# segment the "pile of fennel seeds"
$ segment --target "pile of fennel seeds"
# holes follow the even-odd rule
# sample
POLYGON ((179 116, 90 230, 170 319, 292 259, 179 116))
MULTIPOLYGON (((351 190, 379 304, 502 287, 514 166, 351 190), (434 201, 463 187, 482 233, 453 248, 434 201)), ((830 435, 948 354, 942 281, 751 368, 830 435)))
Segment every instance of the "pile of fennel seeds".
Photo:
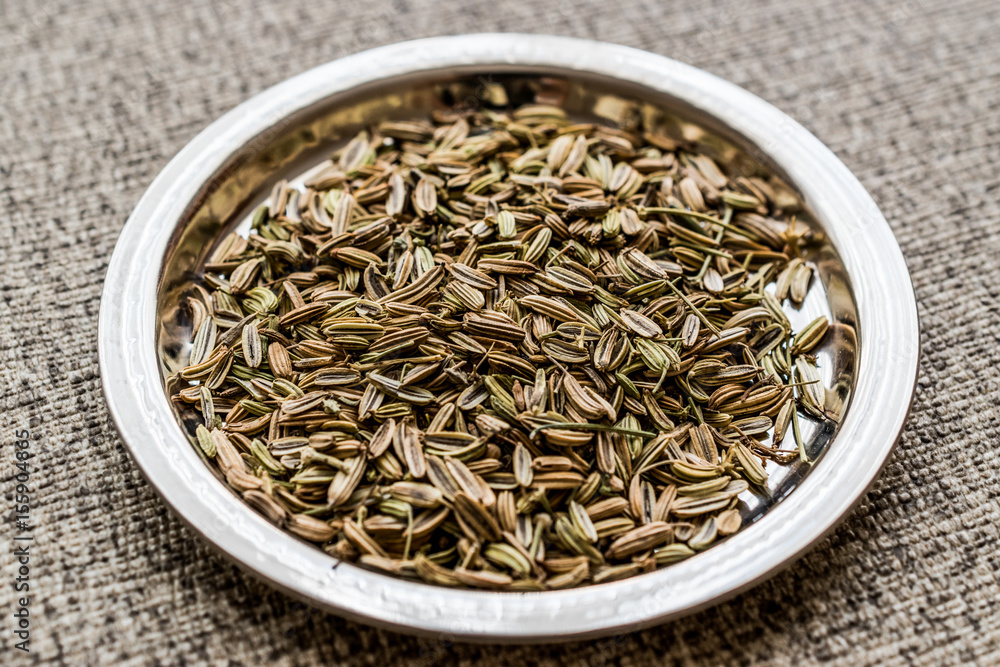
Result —
POLYGON ((572 122, 560 108, 531 104, 509 112, 440 110, 428 121, 386 122, 360 133, 299 188, 280 183, 254 215, 249 239, 231 234, 214 251, 189 303, 196 331, 189 364, 174 380, 174 400, 202 413, 193 441, 235 492, 270 521, 345 561, 434 584, 506 590, 543 590, 619 580, 686 558, 741 528, 738 496, 749 489, 766 494, 766 466, 805 457, 798 419, 832 420, 813 355, 830 326, 824 317, 793 333, 782 303, 801 304, 815 271, 803 255, 814 233, 785 214, 797 201, 777 178, 729 176, 708 156, 655 132, 572 122))

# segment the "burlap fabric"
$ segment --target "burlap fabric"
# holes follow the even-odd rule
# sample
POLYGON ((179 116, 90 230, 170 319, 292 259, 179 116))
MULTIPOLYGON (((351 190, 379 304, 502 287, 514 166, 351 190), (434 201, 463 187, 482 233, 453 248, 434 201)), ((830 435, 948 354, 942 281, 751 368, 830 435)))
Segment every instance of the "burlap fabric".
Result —
POLYGON ((458 1, 386 0, 328 3, 315 0, 181 2, 36 0, 0 3, 0 335, 3 425, 0 469, 0 663, 293 665, 494 664, 938 665, 1000 662, 998 421, 1000 286, 1000 51, 996 35, 1000 6, 993 0, 906 0, 901 3, 834 0, 661 2, 650 0, 458 1), (256 92, 307 68, 367 47, 413 37, 487 30, 542 32, 591 37, 641 47, 694 64, 744 86, 791 114, 830 146, 873 193, 894 229, 912 272, 922 319, 923 361, 914 410, 901 443, 873 491, 842 527, 792 568, 736 599, 678 622, 613 639, 567 645, 524 647, 466 646, 384 632, 314 611, 245 576, 200 543, 161 503, 134 468, 105 410, 97 361, 97 313, 107 262, 125 218, 154 176, 181 147, 212 120, 256 92), (13 651, 14 448, 16 429, 29 429, 39 471, 32 476, 31 655, 13 651))

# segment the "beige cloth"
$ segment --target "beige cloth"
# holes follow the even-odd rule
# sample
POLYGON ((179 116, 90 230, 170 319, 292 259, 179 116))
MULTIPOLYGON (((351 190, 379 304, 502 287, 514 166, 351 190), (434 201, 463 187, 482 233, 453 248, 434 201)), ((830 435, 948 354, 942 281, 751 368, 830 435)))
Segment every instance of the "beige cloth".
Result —
POLYGON ((1000 247, 1000 53, 997 34, 1000 6, 993 0, 763 0, 708 0, 697 2, 554 0, 372 0, 368 2, 266 1, 38 0, 0 3, 0 228, 14 243, 0 242, 0 376, 4 390, 0 490, 0 664, 63 664, 392 665, 396 664, 747 665, 932 665, 1000 662, 1000 580, 998 442, 1000 247), (684 60, 742 85, 788 112, 830 146, 870 189, 894 228, 912 272, 923 326, 923 364, 912 418, 882 478, 848 521, 796 565, 744 595, 681 621, 615 639, 536 647, 466 646, 396 635, 314 611, 255 581, 215 555, 179 523, 138 474, 109 420, 101 392, 96 347, 98 306, 108 259, 127 215, 160 168, 201 129, 242 100, 296 73, 351 52, 405 38, 486 30, 544 32, 590 37, 632 45, 684 60), (12 650, 13 571, 13 438, 18 428, 29 428, 41 471, 33 476, 31 656, 12 650))

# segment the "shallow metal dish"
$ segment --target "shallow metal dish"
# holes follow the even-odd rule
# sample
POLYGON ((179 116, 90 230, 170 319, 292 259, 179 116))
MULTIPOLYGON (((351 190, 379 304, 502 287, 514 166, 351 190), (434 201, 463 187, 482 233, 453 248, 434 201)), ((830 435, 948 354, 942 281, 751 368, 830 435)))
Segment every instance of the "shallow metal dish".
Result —
POLYGON ((702 71, 656 55, 610 44, 564 38, 505 34, 433 38, 389 46, 351 56, 308 71, 245 102, 203 131, 169 163, 147 191, 125 226, 110 263, 102 302, 99 345, 103 382, 110 410, 136 463, 167 503, 200 535, 240 565, 282 589, 335 613, 398 630, 482 641, 556 641, 633 630, 690 612, 745 590, 794 560, 836 525, 859 500, 881 470, 899 436, 913 396, 918 358, 918 326, 914 296, 902 255, 884 218, 859 182, 829 150, 797 123, 756 96, 702 71), (805 434, 815 466, 769 467, 771 496, 744 499, 745 530, 689 560, 621 582, 544 593, 505 593, 447 589, 401 580, 343 563, 268 523, 218 480, 193 449, 164 391, 164 378, 187 357, 192 333, 182 305, 185 282, 197 274, 215 240, 242 220, 280 178, 293 179, 326 158, 333 147, 365 125, 382 119, 419 117, 444 104, 484 104, 484 83, 502 82, 516 99, 557 95, 572 114, 613 121, 623 99, 637 100, 675 133, 704 142, 737 169, 765 166, 789 180, 806 205, 801 218, 826 233, 830 243, 815 256, 820 278, 792 324, 798 326, 822 312, 841 325, 820 353, 825 385, 845 407, 839 428, 814 428, 805 434))

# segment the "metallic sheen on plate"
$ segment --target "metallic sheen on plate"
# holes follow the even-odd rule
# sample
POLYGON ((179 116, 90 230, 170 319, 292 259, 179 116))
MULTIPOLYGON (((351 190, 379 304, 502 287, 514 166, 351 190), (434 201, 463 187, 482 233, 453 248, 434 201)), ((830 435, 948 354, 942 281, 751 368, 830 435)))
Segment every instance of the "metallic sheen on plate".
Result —
MULTIPOLYGON (((751 585, 801 554, 849 511, 882 468, 900 431, 912 398, 918 356, 916 310, 906 269, 887 224, 859 183, 823 145, 783 114, 743 90, 674 61, 623 47, 562 38, 515 35, 482 35, 430 39, 377 49, 316 68, 249 101, 200 134, 157 178, 127 223, 109 268, 101 316, 100 352, 104 385, 112 414, 140 469, 180 516, 220 550, 281 588, 341 614, 404 630, 485 640, 560 640, 635 629, 710 604, 751 585), (208 325, 192 329, 185 278, 208 262, 207 242, 268 197, 276 178, 297 179, 365 125, 394 120, 404 132, 420 132, 409 123, 442 103, 496 103, 496 81, 518 101, 556 102, 578 117, 618 124, 630 98, 641 101, 639 113, 736 161, 759 162, 785 176, 805 202, 802 222, 825 233, 830 245, 813 260, 778 277, 781 294, 803 304, 799 320, 789 313, 797 350, 819 359, 815 366, 803 355, 786 370, 803 383, 802 404, 819 420, 830 410, 841 415, 838 428, 812 430, 789 410, 777 410, 777 426, 797 433, 814 467, 791 465, 789 475, 767 481, 777 503, 747 504, 742 521, 725 511, 684 539, 698 547, 747 524, 751 525, 697 556, 665 549, 657 551, 657 564, 684 561, 639 577, 628 563, 602 572, 599 586, 524 594, 430 588, 341 563, 271 526, 213 476, 185 436, 164 391, 162 378, 186 365, 191 354, 209 372, 204 383, 214 392, 226 362, 211 357, 220 344, 247 346, 251 361, 288 374, 295 367, 269 339, 242 326, 220 331, 208 325)), ((574 540, 613 535, 611 553, 624 557, 660 540, 663 506, 639 486, 627 502, 650 522, 621 533, 619 508, 575 508, 546 529, 574 540)), ((443 570, 432 561, 419 557, 413 565, 433 581, 487 587, 503 583, 488 573, 443 570)), ((728 329, 754 323, 756 315, 745 310, 726 322, 683 323, 681 338, 696 342, 706 328, 723 348, 728 329)), ((631 213, 607 221, 607 208, 569 197, 562 203, 577 216, 602 216, 610 229, 635 229, 631 213)), ((259 513, 274 517, 273 501, 238 471, 230 481, 259 513)), ((467 491, 456 489, 450 502, 485 535, 493 529, 467 491)), ((197 443, 235 467, 233 443, 199 425, 197 443)), ((586 156, 585 147, 565 141, 552 159, 562 179, 586 156)), ((523 552, 499 542, 481 556, 499 567, 524 568, 523 552)), ((716 405, 738 419, 741 404, 773 400, 765 387, 756 396, 718 396, 716 405)), ((679 202, 695 213, 709 210, 701 187, 678 183, 679 202)), ((434 188, 417 184, 411 200, 417 213, 429 214, 439 206, 434 188)), ((670 501, 670 507, 698 511, 712 492, 697 488, 670 501)), ((305 539, 323 540, 324 526, 304 515, 288 528, 305 539)), ((386 197, 386 208, 403 206, 399 184, 389 182, 385 192, 354 193, 356 198, 386 197)), ((387 276, 387 292, 372 301, 384 307, 400 291, 425 289, 387 276)), ((331 249, 360 271, 371 261, 362 249, 331 249)), ((436 502, 424 489, 396 488, 397 502, 436 502)), ((636 177, 623 167, 607 175, 608 182, 628 192, 636 177)), ((588 287, 577 276, 557 273, 548 279, 570 292, 588 287)), ((487 275, 524 275, 516 261, 497 259, 487 275)), ((627 315, 635 341, 655 332, 645 321, 627 315)), ((752 205, 749 193, 733 191, 722 200, 734 209, 752 205)), ((311 318, 305 302, 282 315, 288 325, 311 318)), ((346 223, 346 205, 323 212, 333 229, 346 223)), ((531 465, 532 484, 567 475, 531 465)), ((364 162, 360 144, 343 150, 345 167, 364 162)), ((403 262, 435 280, 417 252, 403 262)), ((199 390, 193 404, 214 413, 213 397, 199 390)), ((498 219, 498 237, 508 237, 519 221, 498 219)), ((636 256, 625 265, 638 275, 653 270, 636 256)), ((645 346, 647 360, 669 365, 663 351, 645 346)), ((257 268, 248 264, 235 279, 252 285, 257 268)), ((558 320, 559 303, 539 302, 536 307, 558 320)), ((602 362, 614 363, 614 341, 604 341, 602 362)), ((515 520, 517 540, 539 529, 515 520)), ((296 248, 277 245, 272 252, 294 260, 296 248)), ((473 290, 480 277, 466 271, 460 283, 473 290)), ((720 276, 705 274, 704 289, 719 287, 720 276)), ((568 561, 560 575, 571 581, 578 566, 568 561)), ((304 451, 293 439, 279 445, 287 452, 304 451)), ((271 297, 259 291, 247 296, 265 306, 271 297)), ((453 298, 469 304, 473 293, 460 289, 453 298)), ((758 236, 769 234, 765 224, 748 222, 758 236)), ((292 409, 312 410, 305 395, 292 409)), ((460 398, 466 406, 478 399, 474 391, 460 398)), ((261 465, 280 464, 271 451, 261 465)), ((763 429, 747 415, 746 430, 763 429)), ((251 400, 246 412, 266 411, 251 400)), ((744 469, 751 473, 754 457, 745 458, 744 469)), ((711 180, 710 165, 698 171, 711 180)), ((706 369, 706 377, 729 381, 706 369)), ((680 251, 679 261, 696 259, 680 251)))

